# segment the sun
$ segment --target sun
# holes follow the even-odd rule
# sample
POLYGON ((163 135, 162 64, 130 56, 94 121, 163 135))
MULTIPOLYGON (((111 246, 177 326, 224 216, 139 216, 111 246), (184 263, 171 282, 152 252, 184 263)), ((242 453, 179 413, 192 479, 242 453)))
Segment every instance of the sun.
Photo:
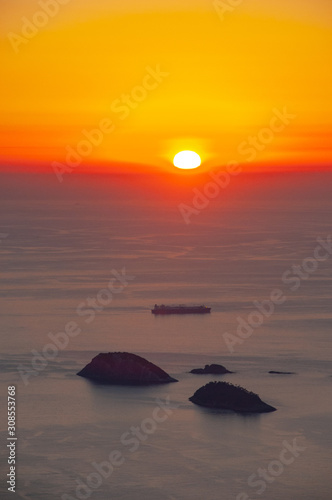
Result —
POLYGON ((186 150, 180 152, 176 154, 173 160, 173 163, 175 167, 182 169, 194 169, 200 166, 201 164, 201 159, 199 155, 193 151, 186 150))

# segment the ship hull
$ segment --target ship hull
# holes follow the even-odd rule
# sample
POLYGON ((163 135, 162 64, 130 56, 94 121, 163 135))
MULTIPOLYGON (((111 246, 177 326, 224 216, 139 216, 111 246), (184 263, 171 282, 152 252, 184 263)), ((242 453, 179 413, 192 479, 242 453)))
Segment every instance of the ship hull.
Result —
POLYGON ((157 308, 151 310, 152 314, 159 315, 181 314, 205 314, 210 313, 211 309, 212 308, 204 307, 173 307, 175 308, 170 307, 164 308, 157 308))

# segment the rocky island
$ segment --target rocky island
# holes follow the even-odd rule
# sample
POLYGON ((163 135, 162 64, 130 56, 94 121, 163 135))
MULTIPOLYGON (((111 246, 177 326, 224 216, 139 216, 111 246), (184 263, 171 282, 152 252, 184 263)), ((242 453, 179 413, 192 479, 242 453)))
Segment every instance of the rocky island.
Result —
POLYGON ((232 410, 238 412, 248 412, 259 413, 276 411, 277 409, 263 402, 258 395, 243 388, 226 382, 210 382, 196 391, 193 396, 189 398, 190 401, 198 405, 211 408, 232 410))
POLYGON ((160 384, 173 382, 177 382, 177 380, 168 375, 166 372, 154 364, 148 361, 144 358, 134 354, 126 352, 114 352, 110 353, 101 353, 94 357, 91 362, 86 365, 77 375, 105 384, 130 385, 141 385, 160 384))
POLYGON ((233 373, 225 368, 224 366, 216 364, 210 364, 212 365, 207 365, 206 364, 204 368, 197 368, 193 369, 188 373, 199 374, 220 374, 233 373))

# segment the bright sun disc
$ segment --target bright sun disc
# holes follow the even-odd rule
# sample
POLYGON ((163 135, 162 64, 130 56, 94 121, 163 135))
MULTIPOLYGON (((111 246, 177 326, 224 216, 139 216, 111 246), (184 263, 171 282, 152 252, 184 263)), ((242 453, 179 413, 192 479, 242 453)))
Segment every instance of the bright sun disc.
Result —
POLYGON ((194 169, 200 166, 201 164, 201 160, 200 156, 196 153, 192 151, 182 151, 178 153, 174 156, 173 162, 174 166, 181 169, 194 169))

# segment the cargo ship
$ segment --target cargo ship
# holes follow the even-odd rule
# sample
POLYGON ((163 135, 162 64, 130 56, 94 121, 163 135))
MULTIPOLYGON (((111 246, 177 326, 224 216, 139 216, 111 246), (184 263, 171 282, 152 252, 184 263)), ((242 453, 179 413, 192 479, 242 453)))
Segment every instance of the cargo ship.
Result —
POLYGON ((181 314, 203 314, 210 313, 211 308, 207 307, 203 305, 196 306, 176 305, 159 305, 155 304, 154 308, 151 310, 152 314, 158 315, 181 314))

